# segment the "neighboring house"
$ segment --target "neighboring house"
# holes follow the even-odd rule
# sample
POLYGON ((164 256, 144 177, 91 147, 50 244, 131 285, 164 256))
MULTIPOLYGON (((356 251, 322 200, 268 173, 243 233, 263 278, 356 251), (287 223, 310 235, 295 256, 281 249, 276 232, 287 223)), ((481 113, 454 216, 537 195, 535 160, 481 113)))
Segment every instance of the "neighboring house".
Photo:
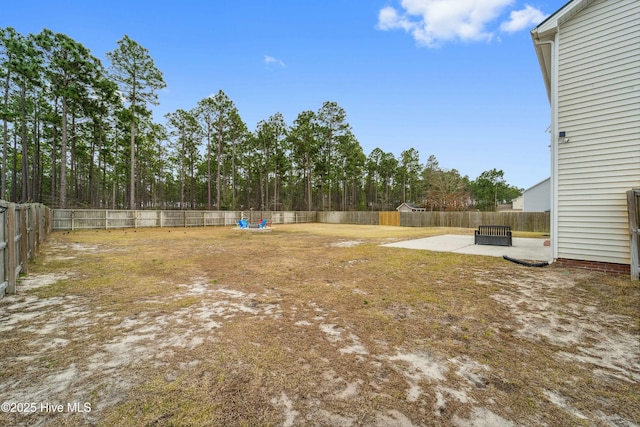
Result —
POLYGON ((523 191, 523 194, 517 198, 512 200, 512 211, 533 212, 545 212, 550 211, 551 206, 550 187, 550 178, 548 178, 523 191))
POLYGON ((521 195, 515 199, 512 200, 512 209, 515 211, 523 211, 524 205, 524 197, 525 196, 521 195))
POLYGON ((548 178, 523 191, 523 205, 522 210, 525 212, 546 212, 551 210, 551 179, 548 178))
POLYGON ((399 205, 396 209, 397 211, 402 212, 414 212, 418 211, 422 212, 427 210, 426 209, 422 207, 416 205, 412 203, 408 203, 406 202, 399 205))
POLYGON ((516 207, 513 202, 509 203, 498 204, 496 210, 498 212, 518 212, 522 210, 517 210, 516 207))
POLYGON ((531 31, 532 36, 551 107, 551 236, 552 259, 560 265, 578 265, 613 271, 628 272, 630 263, 630 240, 626 192, 640 185, 640 0, 572 0, 531 31))

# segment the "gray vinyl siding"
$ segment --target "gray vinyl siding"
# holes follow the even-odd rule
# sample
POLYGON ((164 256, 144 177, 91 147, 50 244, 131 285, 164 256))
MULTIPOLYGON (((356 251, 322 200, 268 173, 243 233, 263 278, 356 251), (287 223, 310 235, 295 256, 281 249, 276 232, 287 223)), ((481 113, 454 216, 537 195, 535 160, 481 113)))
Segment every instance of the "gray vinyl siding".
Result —
POLYGON ((568 143, 559 138, 558 153, 558 258, 564 258, 630 264, 629 235, 626 200, 626 191, 634 187, 640 187, 640 24, 640 0, 596 0, 559 27, 558 130, 566 132, 568 143))
POLYGON ((551 207, 550 186, 551 186, 550 179, 547 179, 524 191, 524 197, 523 210, 526 212, 542 212, 549 211, 551 207))

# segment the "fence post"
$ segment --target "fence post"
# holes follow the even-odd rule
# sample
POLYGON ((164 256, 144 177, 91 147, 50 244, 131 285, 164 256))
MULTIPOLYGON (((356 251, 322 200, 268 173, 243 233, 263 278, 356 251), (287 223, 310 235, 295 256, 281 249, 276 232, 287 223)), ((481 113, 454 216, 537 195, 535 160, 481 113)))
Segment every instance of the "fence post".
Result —
POLYGON ((37 235, 38 241, 38 247, 39 249, 44 239, 43 236, 44 231, 43 222, 44 213, 45 211, 43 205, 39 204, 37 208, 37 216, 36 225, 38 229, 37 235))
POLYGON ((53 211, 49 208, 45 206, 43 208, 44 211, 43 216, 44 214, 43 221, 43 239, 52 231, 53 227, 53 219, 52 221, 53 211))
POLYGON ((49 213, 49 209, 47 206, 41 205, 40 206, 40 218, 39 216, 40 222, 41 231, 40 234, 40 244, 42 244, 50 230, 48 230, 47 225, 47 218, 49 213))
POLYGON ((32 250, 32 258, 35 258, 35 254, 39 249, 39 220, 38 222, 39 214, 38 216, 39 211, 38 207, 33 203, 30 207, 30 216, 29 216, 31 232, 33 237, 30 241, 32 244, 31 252, 32 250))
POLYGON ((36 253, 39 249, 38 231, 37 210, 36 206, 32 203, 30 210, 30 214, 29 218, 32 238, 30 242, 31 242, 31 253, 32 259, 35 258, 36 253))
POLYGON ((38 242, 37 233, 38 235, 36 208, 35 204, 29 204, 29 215, 28 219, 29 235, 30 236, 29 241, 29 247, 31 255, 31 259, 33 259, 37 250, 38 242))
POLYGON ((15 243, 15 204, 10 202, 7 211, 7 233, 6 237, 7 241, 7 264, 5 267, 7 270, 7 294, 16 294, 16 267, 17 257, 15 243))
POLYGON ((27 209, 27 205, 22 205, 20 212, 20 228, 19 232, 20 236, 20 242, 21 258, 22 266, 21 271, 26 274, 28 271, 28 255, 29 237, 28 232, 27 209))

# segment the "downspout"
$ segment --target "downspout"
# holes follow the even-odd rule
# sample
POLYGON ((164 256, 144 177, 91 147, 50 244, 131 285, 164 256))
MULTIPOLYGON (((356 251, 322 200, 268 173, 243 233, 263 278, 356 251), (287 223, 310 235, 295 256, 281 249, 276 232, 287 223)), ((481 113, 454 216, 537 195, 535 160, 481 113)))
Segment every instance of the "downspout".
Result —
POLYGON ((536 45, 547 44, 551 46, 551 65, 550 88, 551 118, 551 136, 550 140, 551 162, 551 190, 550 194, 551 210, 551 222, 550 227, 551 247, 550 264, 554 262, 558 256, 558 229, 559 217, 557 208, 558 204, 558 137, 559 133, 558 124, 558 70, 557 51, 556 51, 558 36, 557 30, 555 35, 556 41, 535 41, 536 45))

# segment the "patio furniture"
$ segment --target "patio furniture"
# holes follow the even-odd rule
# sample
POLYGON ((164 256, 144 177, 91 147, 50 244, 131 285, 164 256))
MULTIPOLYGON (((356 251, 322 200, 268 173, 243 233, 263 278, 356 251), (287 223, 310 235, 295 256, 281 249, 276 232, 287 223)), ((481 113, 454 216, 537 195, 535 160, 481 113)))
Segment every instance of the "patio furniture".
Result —
POLYGON ((494 225, 480 225, 475 232, 474 244, 485 245, 512 246, 512 234, 510 226, 494 225))

